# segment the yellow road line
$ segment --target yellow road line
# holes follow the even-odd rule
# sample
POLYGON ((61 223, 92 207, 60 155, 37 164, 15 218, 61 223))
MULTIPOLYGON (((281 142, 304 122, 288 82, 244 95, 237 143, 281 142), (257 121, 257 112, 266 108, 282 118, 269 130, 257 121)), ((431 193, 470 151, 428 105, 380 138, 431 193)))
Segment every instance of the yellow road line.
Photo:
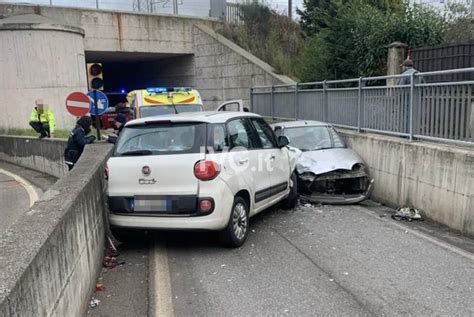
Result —
POLYGON ((172 300, 171 285, 166 245, 158 241, 156 237, 154 239, 153 246, 150 253, 150 277, 149 281, 150 285, 150 298, 149 309, 150 316, 157 317, 170 317, 174 316, 173 304, 172 300))

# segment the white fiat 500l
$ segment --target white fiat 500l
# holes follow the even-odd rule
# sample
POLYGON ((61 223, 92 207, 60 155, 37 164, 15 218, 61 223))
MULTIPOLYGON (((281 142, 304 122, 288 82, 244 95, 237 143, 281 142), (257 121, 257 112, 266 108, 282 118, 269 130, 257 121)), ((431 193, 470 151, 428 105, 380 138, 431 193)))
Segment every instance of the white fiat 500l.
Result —
POLYGON ((283 200, 288 209, 296 204, 296 177, 293 173, 297 158, 287 149, 288 140, 284 135, 277 139, 269 125, 259 115, 239 112, 200 112, 144 118, 128 122, 121 133, 113 155, 107 162, 108 196, 110 211, 110 222, 113 227, 216 230, 222 231, 222 237, 229 246, 241 246, 248 236, 250 217, 283 200))

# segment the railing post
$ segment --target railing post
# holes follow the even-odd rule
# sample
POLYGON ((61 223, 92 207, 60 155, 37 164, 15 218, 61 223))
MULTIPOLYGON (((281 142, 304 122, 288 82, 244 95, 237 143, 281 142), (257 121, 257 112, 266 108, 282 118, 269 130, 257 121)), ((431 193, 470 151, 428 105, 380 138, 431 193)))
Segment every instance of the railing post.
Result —
POLYGON ((409 112, 409 140, 412 141, 413 139, 413 135, 414 117, 414 95, 415 85, 414 81, 415 77, 414 78, 414 73, 410 73, 410 93, 409 112))
POLYGON ((327 89, 327 83, 325 79, 323 82, 323 120, 324 122, 328 122, 328 106, 327 89))
POLYGON ((250 87, 250 98, 249 105, 250 109, 248 109, 252 112, 254 112, 253 105, 253 87, 250 87))
POLYGON ((178 4, 177 0, 173 0, 173 15, 178 15, 178 4))
POLYGON ((363 93, 362 86, 363 84, 362 77, 359 77, 358 84, 358 102, 357 107, 358 105, 357 112, 357 132, 360 133, 361 131, 362 114, 363 102, 363 93))
POLYGON ((298 94, 299 85, 300 84, 296 83, 295 88, 295 120, 298 120, 299 114, 299 92, 298 94))
POLYGON ((271 89, 271 113, 272 121, 276 120, 275 119, 275 115, 274 98, 274 87, 272 84, 271 89))

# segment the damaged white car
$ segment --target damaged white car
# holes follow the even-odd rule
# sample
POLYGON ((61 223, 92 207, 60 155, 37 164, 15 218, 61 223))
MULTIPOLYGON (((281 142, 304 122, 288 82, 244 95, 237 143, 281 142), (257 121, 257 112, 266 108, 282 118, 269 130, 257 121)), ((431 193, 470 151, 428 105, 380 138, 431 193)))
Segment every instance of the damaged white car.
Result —
POLYGON ((293 121, 272 124, 272 126, 277 136, 284 135, 289 139, 289 146, 303 151, 297 162, 296 169, 298 180, 298 191, 303 199, 318 203, 339 204, 351 204, 361 202, 369 197, 375 181, 370 177, 368 169, 361 157, 352 150, 347 148, 344 141, 330 124, 316 121, 293 121))

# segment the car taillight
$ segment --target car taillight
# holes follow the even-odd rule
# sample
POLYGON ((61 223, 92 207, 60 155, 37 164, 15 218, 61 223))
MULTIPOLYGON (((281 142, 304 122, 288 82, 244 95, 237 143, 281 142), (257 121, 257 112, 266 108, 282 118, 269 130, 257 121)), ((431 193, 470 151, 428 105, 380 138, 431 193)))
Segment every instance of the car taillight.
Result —
POLYGON ((211 180, 217 177, 220 172, 220 168, 218 164, 213 161, 203 160, 197 162, 194 167, 194 173, 196 177, 200 180, 204 181, 211 180))
POLYGON ((106 164, 104 170, 104 176, 107 181, 109 177, 109 169, 107 163, 106 164))
POLYGON ((211 199, 202 199, 199 204, 199 211, 202 212, 210 212, 213 210, 214 206, 213 200, 211 199))

